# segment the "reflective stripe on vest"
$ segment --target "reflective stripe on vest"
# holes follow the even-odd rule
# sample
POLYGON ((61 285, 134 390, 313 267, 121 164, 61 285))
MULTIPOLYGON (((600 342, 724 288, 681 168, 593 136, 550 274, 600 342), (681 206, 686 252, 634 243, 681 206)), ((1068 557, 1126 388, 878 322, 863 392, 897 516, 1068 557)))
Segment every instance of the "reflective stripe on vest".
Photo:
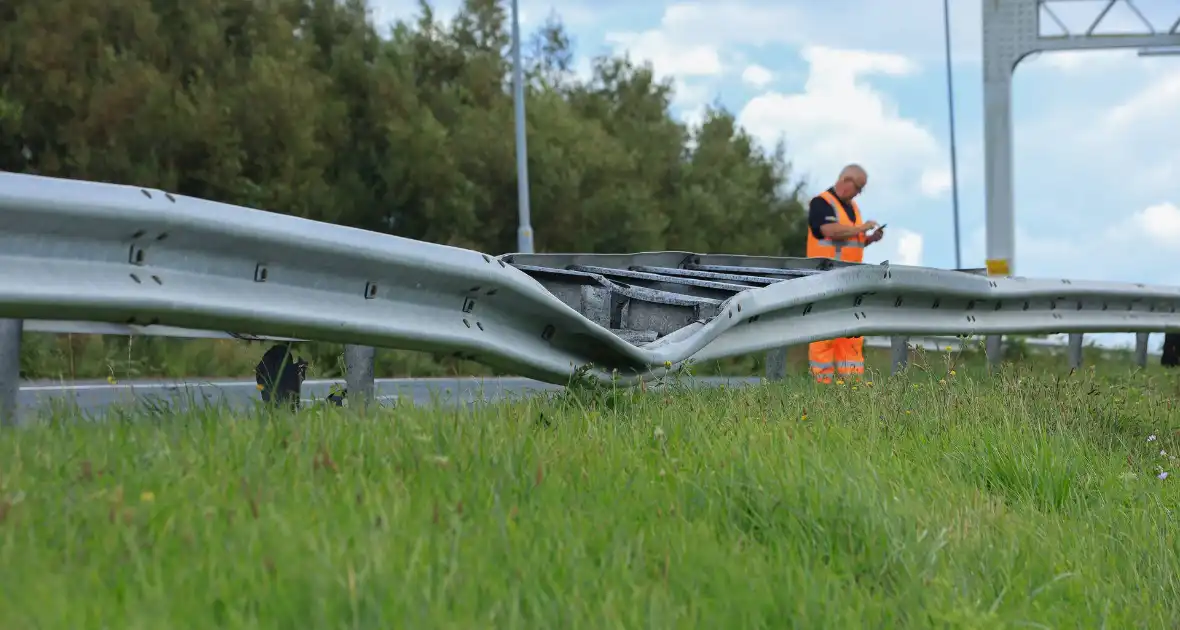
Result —
MULTIPOLYGON (((862 262, 865 236, 861 233, 848 240, 816 239, 809 228, 807 232, 807 257, 826 258, 850 262, 862 262)), ((837 222, 841 225, 852 227, 858 226, 862 224, 858 206, 855 201, 851 202, 851 213, 847 212, 838 199, 825 189, 819 196, 829 203, 836 214, 837 222)))

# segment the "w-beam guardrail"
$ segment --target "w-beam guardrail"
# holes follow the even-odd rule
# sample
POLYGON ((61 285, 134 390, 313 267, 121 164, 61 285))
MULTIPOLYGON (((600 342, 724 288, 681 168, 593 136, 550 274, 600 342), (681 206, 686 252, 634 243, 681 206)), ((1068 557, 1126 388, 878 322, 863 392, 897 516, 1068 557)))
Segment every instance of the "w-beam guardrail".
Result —
POLYGON ((816 259, 662 252, 627 254, 487 254, 131 186, 0 173, 0 255, 5 273, 0 276, 0 317, 231 331, 260 338, 312 339, 367 346, 443 352, 549 383, 568 383, 572 373, 627 383, 675 369, 688 360, 711 360, 839 336, 886 335, 897 336, 1180 331, 1180 287, 1071 280, 985 277, 963 272, 909 266, 855 264, 816 259))

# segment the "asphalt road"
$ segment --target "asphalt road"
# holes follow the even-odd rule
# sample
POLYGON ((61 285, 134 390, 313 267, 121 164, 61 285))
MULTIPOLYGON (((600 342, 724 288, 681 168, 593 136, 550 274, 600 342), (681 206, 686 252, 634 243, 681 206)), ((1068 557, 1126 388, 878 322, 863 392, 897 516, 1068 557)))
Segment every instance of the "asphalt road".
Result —
MULTIPOLYGON (((109 383, 100 381, 63 383, 45 382, 29 382, 21 387, 18 403, 22 417, 55 409, 78 411, 87 416, 102 416, 113 409, 147 408, 180 410, 199 405, 214 405, 237 409, 249 409, 261 400, 254 380, 228 380, 186 381, 150 380, 109 383)), ((449 405, 465 406, 546 392, 559 391, 562 387, 523 378, 468 378, 380 379, 376 380, 376 397, 382 404, 449 405)), ((343 382, 334 380, 310 380, 303 383, 302 396, 305 404, 324 399, 333 384, 343 382)), ((697 383, 705 385, 758 383, 758 378, 738 378, 709 377, 694 379, 697 383)))

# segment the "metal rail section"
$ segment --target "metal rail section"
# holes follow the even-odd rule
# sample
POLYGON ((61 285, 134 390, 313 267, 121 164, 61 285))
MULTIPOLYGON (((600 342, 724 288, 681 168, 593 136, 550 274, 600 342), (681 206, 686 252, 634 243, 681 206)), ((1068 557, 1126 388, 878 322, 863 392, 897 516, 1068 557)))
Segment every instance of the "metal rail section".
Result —
POLYGON ((628 254, 487 254, 130 186, 0 173, 0 257, 6 271, 0 279, 0 317, 24 320, 90 321, 123 326, 168 326, 200 330, 230 330, 260 338, 313 339, 368 346, 444 352, 549 383, 568 383, 573 372, 630 383, 680 367, 686 361, 715 359, 839 336, 1083 332, 1154 332, 1180 329, 1180 287, 1119 283, 992 277, 920 267, 835 263, 829 260, 663 252, 628 254))

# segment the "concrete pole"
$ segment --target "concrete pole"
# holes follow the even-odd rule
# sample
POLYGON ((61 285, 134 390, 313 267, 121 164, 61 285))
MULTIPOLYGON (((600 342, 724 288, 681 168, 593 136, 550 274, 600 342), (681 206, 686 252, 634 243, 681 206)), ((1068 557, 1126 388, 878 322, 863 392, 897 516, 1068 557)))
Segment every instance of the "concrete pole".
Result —
POLYGON ((20 384, 20 361, 23 320, 15 319, 0 319, 0 426, 16 426, 18 422, 18 399, 20 384))
POLYGON ((1068 355, 1069 365, 1071 369, 1081 369, 1083 360, 1083 339, 1084 335, 1081 333, 1070 333, 1068 336, 1068 355))
POLYGON ((1003 359, 1003 341, 1001 336, 996 335, 986 336, 985 348, 988 365, 994 368, 999 367, 1003 359))
POLYGON ((1136 333, 1135 354, 1135 362, 1138 367, 1146 367, 1147 363, 1148 349, 1150 333, 1136 333))
POLYGON ((375 349, 367 346, 346 345, 344 351, 346 374, 347 399, 350 408, 359 408, 367 406, 374 399, 375 387, 374 373, 375 367, 375 349))
POLYGON ((767 380, 774 381, 782 380, 785 378, 786 366, 786 359, 787 349, 784 347, 769 351, 766 355, 766 363, 765 370, 767 380))
POLYGON ((908 363, 909 348, 908 347, 908 337, 896 336, 891 337, 891 374, 895 375, 903 371, 908 363))

